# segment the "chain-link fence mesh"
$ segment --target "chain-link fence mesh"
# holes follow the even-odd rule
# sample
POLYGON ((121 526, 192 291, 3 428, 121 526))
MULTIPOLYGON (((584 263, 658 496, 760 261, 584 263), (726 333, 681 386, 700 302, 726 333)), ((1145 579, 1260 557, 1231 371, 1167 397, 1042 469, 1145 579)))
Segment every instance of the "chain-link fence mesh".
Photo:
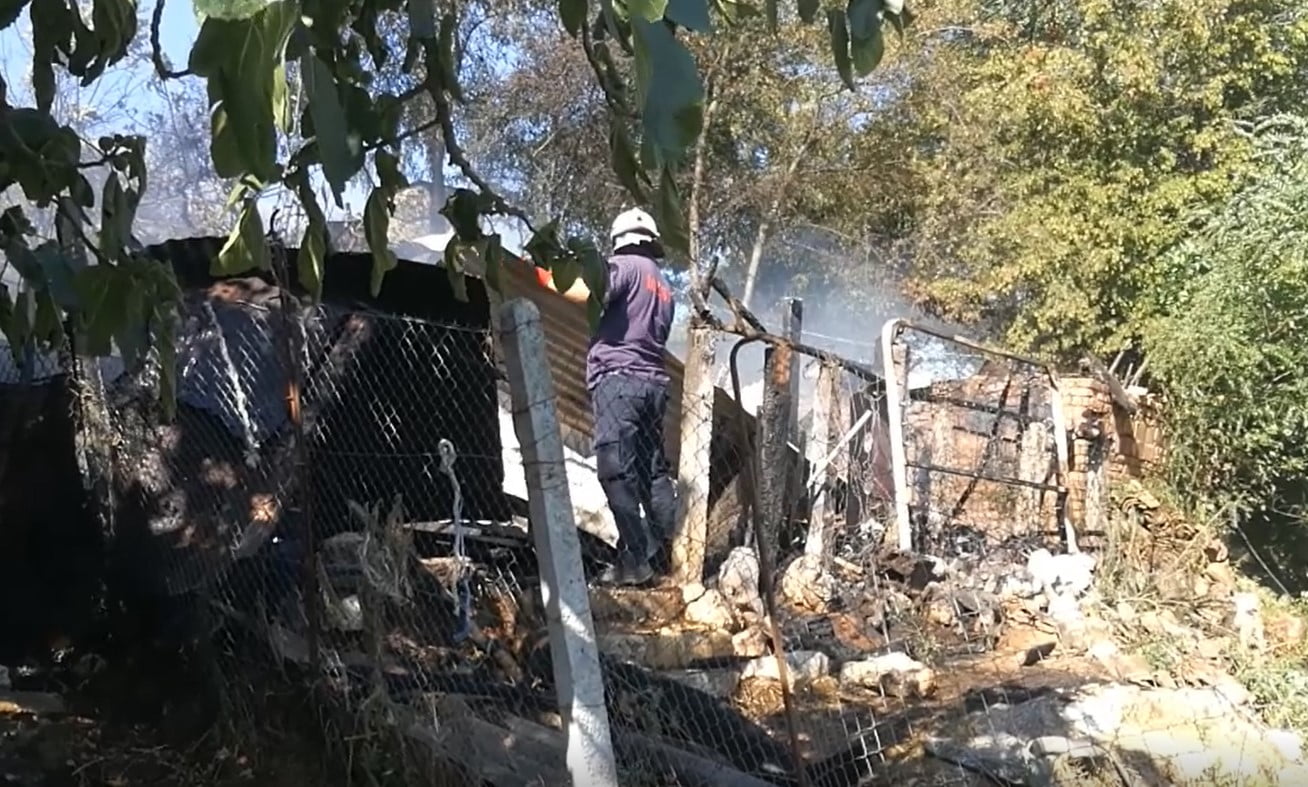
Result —
MULTIPOLYGON (((1308 720, 1301 670, 1292 663, 1293 624, 1239 586, 1225 551, 1104 460, 1123 451, 1122 416, 1099 386, 1070 384, 1027 362, 904 329, 872 364, 762 336, 773 357, 758 380, 731 373, 736 336, 700 328, 690 353, 712 341, 728 375, 670 362, 669 379, 620 373, 584 393, 584 359, 556 353, 547 358, 554 390, 541 389, 539 358, 508 359, 489 322, 443 323, 332 303, 309 308, 252 279, 187 293, 177 343, 176 416, 164 417, 157 356, 126 364, 78 364, 73 386, 83 477, 108 487, 94 497, 112 538, 111 587, 138 604, 144 599, 207 644, 229 718, 257 735, 265 709, 259 664, 273 665, 316 702, 325 738, 379 781, 515 785, 567 783, 571 700, 597 665, 609 735, 582 748, 613 751, 620 785, 713 785, 1290 783, 1302 761, 1294 729, 1308 720), (549 402, 561 425, 561 463, 539 453, 550 438, 524 426, 523 406, 549 402), (1088 553, 1068 550, 1062 524, 1084 525, 1095 510, 1101 524, 1088 553), (591 614, 548 602, 585 580, 591 614), (575 532, 580 548, 536 549, 547 527, 575 532), (560 519, 556 495, 565 484, 570 508, 560 519), (566 641, 571 679, 555 664, 566 641)), ((500 329, 538 331, 549 346, 561 317, 500 329)))

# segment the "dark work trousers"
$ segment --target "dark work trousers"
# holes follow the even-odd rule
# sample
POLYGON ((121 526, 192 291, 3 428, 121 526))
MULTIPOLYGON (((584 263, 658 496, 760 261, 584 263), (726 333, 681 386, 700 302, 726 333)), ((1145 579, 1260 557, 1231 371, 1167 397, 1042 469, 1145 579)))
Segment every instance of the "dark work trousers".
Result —
POLYGON ((619 559, 638 563, 653 554, 651 547, 661 545, 672 533, 676 512, 675 490, 664 448, 664 422, 668 399, 667 383, 615 372, 600 378, 590 393, 594 422, 594 439, 598 478, 606 495, 619 535, 619 559), (641 516, 642 506, 645 512, 648 532, 641 516))

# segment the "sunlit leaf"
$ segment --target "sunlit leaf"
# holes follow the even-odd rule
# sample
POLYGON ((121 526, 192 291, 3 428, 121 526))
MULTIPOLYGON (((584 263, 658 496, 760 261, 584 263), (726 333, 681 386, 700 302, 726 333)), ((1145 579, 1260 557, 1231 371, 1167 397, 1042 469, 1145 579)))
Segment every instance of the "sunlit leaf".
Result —
POLYGON ((484 240, 485 245, 483 255, 483 260, 485 281, 492 291, 500 292, 500 276, 504 261, 504 254, 499 234, 494 234, 484 240))
POLYGON ((215 276, 231 276, 243 273, 252 269, 269 270, 271 266, 271 258, 265 235, 264 225, 255 198, 245 200, 237 226, 233 229, 224 245, 211 264, 210 273, 215 276))
POLYGON ((559 0, 559 13, 565 29, 574 38, 579 35, 586 22, 588 13, 588 0, 559 0))
POLYGON ((323 275, 327 253, 327 228, 321 216, 312 216, 306 227, 297 255, 297 277, 299 282, 309 293, 315 302, 322 297, 323 275))
POLYGON ((468 297, 465 273, 461 255, 465 247, 458 239, 451 239, 443 253, 443 264, 455 298, 461 302, 468 302, 468 297))
POLYGON ((373 297, 379 297, 384 277, 390 271, 397 267, 399 261, 389 247, 390 206, 386 188, 382 187, 373 189, 366 202, 364 214, 364 227, 365 237, 372 255, 373 263, 370 284, 370 292, 373 297))
POLYGON ((702 128, 704 92, 697 66, 691 54, 666 25, 637 18, 632 21, 635 47, 637 82, 643 105, 642 118, 646 138, 653 144, 664 161, 678 161, 689 147, 694 144, 702 128))
POLYGON ((301 70, 325 178, 330 185, 339 206, 346 182, 358 172, 363 160, 359 137, 351 134, 332 72, 322 60, 311 54, 306 54, 301 61, 301 70))
POLYGON ((828 9, 828 25, 833 55, 839 76, 849 90, 856 90, 853 80, 853 65, 850 53, 850 41, 845 12, 835 9, 828 9))
POLYGON ((647 22, 656 22, 663 19, 670 0, 626 0, 625 6, 630 18, 633 22, 640 20, 647 22))

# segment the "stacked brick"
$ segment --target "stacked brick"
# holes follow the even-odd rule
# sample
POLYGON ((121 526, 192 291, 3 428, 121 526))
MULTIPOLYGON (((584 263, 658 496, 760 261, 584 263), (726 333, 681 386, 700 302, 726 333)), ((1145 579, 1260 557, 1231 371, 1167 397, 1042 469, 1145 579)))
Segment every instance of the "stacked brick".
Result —
POLYGON ((1071 433, 1069 437, 1070 468, 1067 476, 1069 515, 1074 525, 1082 525, 1085 519, 1085 496, 1095 438, 1104 440, 1103 453, 1108 485, 1146 476, 1161 462, 1164 448, 1159 407, 1149 396, 1142 399, 1135 415, 1115 404, 1107 385, 1094 378, 1068 377, 1061 379, 1065 418, 1071 433), (1097 426, 1101 436, 1097 438, 1084 426, 1097 426))

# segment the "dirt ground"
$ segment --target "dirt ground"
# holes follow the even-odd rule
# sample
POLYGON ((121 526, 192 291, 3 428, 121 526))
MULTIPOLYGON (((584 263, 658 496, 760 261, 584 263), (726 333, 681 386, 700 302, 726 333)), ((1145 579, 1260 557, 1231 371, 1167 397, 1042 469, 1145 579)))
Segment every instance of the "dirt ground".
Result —
MULTIPOLYGON (((242 698, 237 706, 230 697, 218 698, 208 669, 175 650, 105 656, 84 653, 64 659, 62 664, 29 665, 27 669, 9 670, 14 692, 45 692, 61 698, 65 712, 33 716, 0 702, 0 783, 33 787, 203 787, 346 785, 351 781, 332 770, 321 730, 302 693, 272 691, 259 698, 242 698), (243 730, 242 717, 258 721, 258 735, 243 730)), ((252 677, 247 685, 269 686, 265 676, 252 677)))

